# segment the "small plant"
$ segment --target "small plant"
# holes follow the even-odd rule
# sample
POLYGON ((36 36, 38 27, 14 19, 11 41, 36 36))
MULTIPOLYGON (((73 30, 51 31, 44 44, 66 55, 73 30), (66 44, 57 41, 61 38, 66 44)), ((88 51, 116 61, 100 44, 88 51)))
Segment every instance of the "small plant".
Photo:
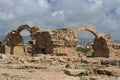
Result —
POLYGON ((17 67, 14 69, 30 69, 26 66, 19 66, 21 67, 17 67))
POLYGON ((100 65, 96 65, 96 68, 105 68, 105 66, 100 65))
POLYGON ((11 78, 18 78, 20 76, 18 75, 12 75, 11 78))
POLYGON ((80 77, 84 76, 88 76, 87 70, 86 72, 83 72, 77 75, 78 76, 80 77))
POLYGON ((9 77, 13 79, 14 78, 18 78, 14 80, 19 80, 20 77, 21 79, 22 80, 22 78, 25 79, 23 78, 27 78, 19 75, 13 75, 9 77))
POLYGON ((79 51, 85 53, 89 52, 91 50, 88 48, 77 48, 76 51, 79 51))
POLYGON ((0 75, 8 77, 9 76, 11 75, 7 73, 3 73, 0 75))
POLYGON ((28 71, 29 73, 36 72, 34 70, 30 70, 28 71))
POLYGON ((96 80, 96 78, 90 78, 90 80, 96 80))

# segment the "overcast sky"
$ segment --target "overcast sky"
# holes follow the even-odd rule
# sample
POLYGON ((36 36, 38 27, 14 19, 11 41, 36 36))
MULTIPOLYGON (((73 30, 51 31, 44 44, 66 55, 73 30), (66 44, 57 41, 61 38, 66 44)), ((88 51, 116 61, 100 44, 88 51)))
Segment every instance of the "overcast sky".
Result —
MULTIPOLYGON (((72 28, 77 27, 83 25, 90 25, 98 31, 98 32, 103 33, 109 33, 111 34, 113 39, 117 39, 120 40, 120 0, 0 0, 0 34, 7 34, 10 30, 18 28, 18 26, 23 25, 21 24, 37 25, 43 28, 59 28, 68 27, 72 28)), ((89 38, 89 36, 88 34, 84 34, 84 35, 88 35, 89 38)))

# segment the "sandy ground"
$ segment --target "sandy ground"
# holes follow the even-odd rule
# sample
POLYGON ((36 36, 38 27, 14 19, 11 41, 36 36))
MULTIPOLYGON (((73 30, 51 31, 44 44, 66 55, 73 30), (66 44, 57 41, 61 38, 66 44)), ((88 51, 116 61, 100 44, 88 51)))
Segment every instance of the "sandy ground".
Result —
POLYGON ((22 68, 24 69, 20 68, 22 69, 17 68, 20 66, 17 66, 16 69, 14 64, 11 65, 7 64, 2 64, 4 65, 0 64, 0 80, 80 80, 80 78, 76 76, 69 76, 64 73, 64 71, 51 69, 26 69, 22 68))

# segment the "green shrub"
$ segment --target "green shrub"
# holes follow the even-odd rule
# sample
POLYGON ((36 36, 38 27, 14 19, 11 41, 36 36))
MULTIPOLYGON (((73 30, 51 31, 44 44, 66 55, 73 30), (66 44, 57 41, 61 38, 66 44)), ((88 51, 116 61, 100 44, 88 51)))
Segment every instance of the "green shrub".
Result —
POLYGON ((22 69, 26 70, 27 69, 31 69, 27 66, 21 66, 14 68, 17 69, 22 69))
POLYGON ((77 48, 76 51, 79 51, 85 53, 89 52, 91 50, 88 48, 77 48))
POLYGON ((90 80, 96 80, 96 78, 90 78, 90 80))
POLYGON ((88 73, 87 72, 83 72, 77 75, 80 77, 84 76, 88 76, 88 73))
POLYGON ((9 76, 11 75, 7 73, 3 73, 0 75, 8 77, 9 76))
POLYGON ((105 68, 105 66, 100 65, 96 65, 96 68, 105 68))

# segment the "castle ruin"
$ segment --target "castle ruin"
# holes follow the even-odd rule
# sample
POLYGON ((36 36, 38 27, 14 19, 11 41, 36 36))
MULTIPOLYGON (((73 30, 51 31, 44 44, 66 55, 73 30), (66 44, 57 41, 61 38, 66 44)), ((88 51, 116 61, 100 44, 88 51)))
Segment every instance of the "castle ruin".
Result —
POLYGON ((4 53, 10 55, 14 55, 23 56, 27 54, 25 53, 28 53, 32 55, 37 54, 47 54, 59 56, 66 56, 75 57, 77 56, 76 47, 78 44, 78 37, 77 37, 79 32, 84 31, 82 30, 88 31, 94 35, 95 37, 93 46, 92 46, 94 51, 93 56, 94 57, 102 57, 109 58, 109 57, 113 58, 120 57, 120 46, 115 43, 112 39, 110 35, 111 34, 103 34, 99 33, 91 27, 89 26, 81 26, 77 28, 73 29, 67 28, 53 30, 43 29, 40 28, 35 26, 31 27, 28 25, 22 25, 18 27, 18 29, 10 31, 8 34, 5 38, 0 44, 0 53, 4 53), (20 33, 20 32, 25 29, 28 30, 30 32, 31 40, 26 47, 24 44, 24 42, 22 37, 20 33))

